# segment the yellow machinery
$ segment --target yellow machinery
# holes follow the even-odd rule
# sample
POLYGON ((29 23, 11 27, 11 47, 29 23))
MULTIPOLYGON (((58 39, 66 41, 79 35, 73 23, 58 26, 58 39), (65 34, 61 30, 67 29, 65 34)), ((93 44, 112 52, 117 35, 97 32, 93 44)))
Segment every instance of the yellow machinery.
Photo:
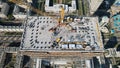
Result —
POLYGON ((64 10, 63 6, 61 6, 60 17, 60 23, 62 23, 64 19, 64 10))
POLYGON ((59 43, 61 41, 62 37, 58 38, 57 37, 56 42, 59 43))
MULTIPOLYGON (((25 54, 24 55, 36 56, 34 55, 38 56, 43 57, 47 56, 45 57, 56 56, 68 56, 66 57, 71 56, 84 56, 82 55, 80 54, 82 53, 76 52, 59 52, 59 55, 58 52, 50 52, 49 54, 43 53, 36 54, 38 53, 35 54, 34 52, 27 51, 29 52, 25 51, 21 53, 25 54)), ((55 16, 49 16, 49 14, 41 11, 40 10, 33 7, 29 4, 24 2, 23 1, 25 0, 21 1, 23 0, 8 0, 11 2, 21 5, 25 5, 26 6, 38 14, 41 14, 42 15, 51 17, 55 19, 55 16)), ((55 28, 50 29, 53 30, 51 29, 56 30, 54 29, 58 27, 57 26, 61 25, 67 25, 68 24, 63 22, 64 18, 64 8, 62 7, 61 6, 60 17, 57 21, 58 21, 58 24, 55 28), (63 24, 61 24, 61 23, 62 23, 63 24)), ((86 44, 86 42, 61 42, 61 44, 71 44, 69 43, 73 44, 71 43, 78 44, 86 44)), ((57 38, 55 41, 55 43, 52 43, 56 45, 61 41, 61 39, 63 38, 59 37, 61 38, 57 38)), ((88 54, 84 55, 87 56, 90 54, 88 54)), ((98 57, 98 54, 94 54, 97 55, 98 57)), ((71 18, 71 20, 72 20, 72 19, 71 18)), ((100 54, 100 53, 99 52, 99 54, 100 54)))
POLYGON ((59 46, 60 40, 61 42, 62 37, 60 37, 56 39, 53 43, 52 47, 54 47, 59 46))
MULTIPOLYGON (((41 11, 39 9, 34 8, 33 6, 31 6, 30 4, 23 2, 22 0, 9 0, 10 2, 16 3, 16 4, 23 5, 27 6, 29 8, 38 14, 37 14, 44 15, 44 16, 49 16, 49 17, 52 17, 54 20, 56 16, 49 16, 49 14, 41 11)), ((57 19, 58 25, 56 27, 53 27, 53 28, 57 28, 58 26, 66 26, 69 27, 71 29, 73 28, 70 25, 68 25, 68 22, 64 22, 65 11, 64 11, 64 7, 63 6, 60 7, 62 9, 60 10, 60 18, 57 19), (67 25, 68 25, 68 26, 67 25)), ((53 29, 48 30, 54 32, 55 30, 53 29)), ((71 19, 72 20, 72 19, 71 19)))

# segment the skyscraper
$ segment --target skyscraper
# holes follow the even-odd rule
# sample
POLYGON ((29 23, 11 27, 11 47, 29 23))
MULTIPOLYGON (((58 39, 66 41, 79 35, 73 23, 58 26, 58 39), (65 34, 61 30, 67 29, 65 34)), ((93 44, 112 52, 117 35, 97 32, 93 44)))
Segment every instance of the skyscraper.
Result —
POLYGON ((88 0, 89 2, 90 7, 89 5, 90 11, 91 16, 93 13, 94 15, 94 13, 99 7, 103 1, 104 0, 88 0))

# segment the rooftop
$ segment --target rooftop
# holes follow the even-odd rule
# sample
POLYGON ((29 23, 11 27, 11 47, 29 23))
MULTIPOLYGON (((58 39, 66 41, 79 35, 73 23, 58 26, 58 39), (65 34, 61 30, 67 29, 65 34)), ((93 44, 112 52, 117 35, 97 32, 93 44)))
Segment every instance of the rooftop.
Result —
POLYGON ((70 13, 75 12, 77 8, 76 7, 76 0, 71 0, 71 6, 64 4, 60 3, 62 4, 55 4, 51 3, 54 1, 52 0, 45 0, 45 10, 46 12, 50 12, 59 13, 61 9, 61 5, 64 9, 66 14, 67 13, 70 13))
POLYGON ((116 0, 114 4, 116 6, 120 6, 120 0, 116 0))
POLYGON ((113 24, 115 28, 119 31, 120 31, 120 14, 117 14, 113 16, 113 24))
POLYGON ((17 5, 15 5, 13 12, 13 14, 20 14, 25 15, 26 14, 26 10, 24 8, 20 7, 17 5))
POLYGON ((76 57, 74 58, 76 59, 70 58, 61 58, 47 59, 33 58, 32 59, 35 64, 36 62, 36 65, 33 65, 33 68, 42 68, 46 67, 53 68, 74 68, 72 67, 79 68, 93 68, 94 65, 92 61, 93 59, 92 58, 88 59, 84 58, 84 59, 76 57))
POLYGON ((39 17, 32 17, 27 19, 25 26, 25 28, 22 41, 21 44, 21 50, 39 51, 61 51, 68 50, 73 51, 71 50, 82 51, 90 51, 88 50, 95 51, 103 51, 103 47, 100 31, 99 32, 98 18, 96 17, 81 17, 74 19, 74 21, 69 23, 67 26, 63 25, 64 26, 58 26, 56 25, 58 25, 57 21, 54 19, 49 17, 41 16, 39 17), (52 29, 56 27, 56 26, 57 26, 57 27, 55 30, 55 32, 50 31, 50 29, 52 29), (60 41, 59 43, 55 41, 60 41), (72 31, 71 29, 72 27, 72 31))
POLYGON ((0 1, 0 13, 6 14, 8 11, 9 7, 7 3, 4 3, 0 1))

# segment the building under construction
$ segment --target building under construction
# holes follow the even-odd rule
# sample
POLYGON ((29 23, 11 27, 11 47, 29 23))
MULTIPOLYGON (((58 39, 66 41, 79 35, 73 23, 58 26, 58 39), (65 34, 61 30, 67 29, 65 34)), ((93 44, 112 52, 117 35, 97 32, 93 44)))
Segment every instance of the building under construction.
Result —
POLYGON ((57 19, 46 16, 35 16, 33 17, 28 17, 28 18, 25 23, 25 26, 23 36, 21 42, 20 50, 19 54, 22 55, 26 55, 31 57, 31 61, 29 62, 32 64, 28 64, 28 66, 25 65, 24 67, 37 68, 48 68, 46 67, 53 68, 95 68, 94 65, 92 58, 93 57, 99 56, 103 56, 103 51, 104 53, 102 40, 101 38, 101 34, 99 29, 98 18, 96 17, 76 17, 72 18, 68 17, 65 16, 64 20, 60 22, 57 19), (32 59, 32 58, 36 58, 37 59, 32 59), (71 21, 68 19, 72 19, 71 21))
POLYGON ((55 19, 50 17, 45 16, 41 16, 37 17, 38 16, 34 17, 29 17, 26 22, 23 36, 21 43, 21 48, 20 46, 21 51, 34 51, 51 52, 68 52, 66 51, 75 52, 75 51, 82 52, 103 52, 103 45, 101 35, 99 28, 98 19, 97 17, 76 17, 72 19, 72 21, 60 23, 55 19))
MULTIPOLYGON (((29 9, 39 14, 44 16, 29 16, 29 13, 26 14, 28 14, 25 19, 26 19, 24 25, 24 30, 21 42, 20 49, 17 53, 17 57, 16 68, 28 68, 26 67, 33 68, 94 68, 93 60, 91 60, 91 57, 99 56, 103 56, 104 49, 103 45, 100 31, 98 21, 98 17, 84 17, 74 16, 66 14, 65 9, 65 7, 61 5, 59 5, 59 14, 54 16, 49 16, 49 13, 47 13, 43 12, 38 9, 37 9, 30 5, 32 0, 27 0, 31 2, 30 3, 26 3, 21 0, 20 1, 16 0, 10 0, 11 2, 22 5, 27 6, 27 10, 29 10, 29 9), (30 59, 26 59, 25 55, 26 56, 30 59), (24 59, 26 63, 26 65, 25 66, 24 59), (29 62, 27 64, 26 60, 27 61, 29 62), (30 66, 32 67, 29 67, 30 66)), ((74 1, 75 3, 75 0, 71 0, 74 1)))

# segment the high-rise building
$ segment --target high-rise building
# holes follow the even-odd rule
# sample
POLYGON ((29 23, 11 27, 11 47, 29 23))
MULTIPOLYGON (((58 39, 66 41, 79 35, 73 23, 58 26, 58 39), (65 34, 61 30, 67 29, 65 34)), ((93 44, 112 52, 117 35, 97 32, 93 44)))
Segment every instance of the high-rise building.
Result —
POLYGON ((77 10, 76 5, 77 7, 76 2, 76 0, 72 0, 71 2, 71 6, 69 6, 65 4, 51 4, 50 1, 52 0, 46 0, 45 3, 45 10, 46 12, 50 12, 59 13, 61 9, 61 7, 62 5, 65 11, 65 13, 71 13, 76 11, 77 10))
POLYGON ((111 11, 112 13, 110 14, 114 15, 120 12, 120 0, 116 0, 112 6, 111 7, 111 11))
POLYGON ((94 14, 94 13, 99 7, 103 1, 104 0, 88 0, 89 2, 90 8, 89 6, 90 10, 90 13, 91 15, 94 14))
POLYGON ((15 5, 13 12, 13 17, 14 15, 15 19, 25 19, 27 15, 26 9, 23 8, 17 5, 15 5))
POLYGON ((8 10, 9 12, 9 5, 6 3, 2 3, 4 2, 0 1, 0 18, 7 18, 8 10))

